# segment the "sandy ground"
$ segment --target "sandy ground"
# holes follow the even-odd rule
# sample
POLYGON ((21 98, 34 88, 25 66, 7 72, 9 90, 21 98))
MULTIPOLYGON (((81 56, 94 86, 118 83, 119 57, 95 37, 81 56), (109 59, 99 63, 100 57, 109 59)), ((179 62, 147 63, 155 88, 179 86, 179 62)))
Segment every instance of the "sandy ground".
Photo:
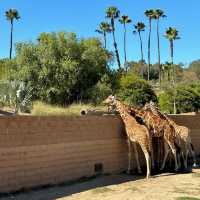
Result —
POLYGON ((146 181, 144 177, 140 177, 125 175, 117 175, 105 176, 94 179, 86 182, 74 184, 70 186, 59 186, 43 189, 22 193, 15 195, 0 198, 2 200, 65 200, 173 200, 200 200, 200 169, 195 169, 192 173, 182 174, 164 174, 153 176, 150 180, 146 181))

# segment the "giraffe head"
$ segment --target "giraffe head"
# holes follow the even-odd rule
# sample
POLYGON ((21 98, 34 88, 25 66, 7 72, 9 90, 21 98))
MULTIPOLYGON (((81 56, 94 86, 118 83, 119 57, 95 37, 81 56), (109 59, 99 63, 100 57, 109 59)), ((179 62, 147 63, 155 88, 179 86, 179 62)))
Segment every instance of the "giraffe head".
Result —
POLYGON ((103 102, 104 104, 111 105, 115 105, 116 101, 116 100, 115 96, 111 95, 107 97, 103 102))

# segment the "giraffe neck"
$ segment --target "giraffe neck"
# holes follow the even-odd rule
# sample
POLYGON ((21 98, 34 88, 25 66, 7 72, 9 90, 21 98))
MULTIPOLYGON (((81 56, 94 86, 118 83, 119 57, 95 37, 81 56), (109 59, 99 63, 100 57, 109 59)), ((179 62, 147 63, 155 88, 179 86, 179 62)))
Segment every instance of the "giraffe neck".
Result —
POLYGON ((144 120, 145 119, 147 114, 144 110, 140 109, 141 110, 134 108, 135 113, 136 115, 144 120))
POLYGON ((125 122, 131 117, 135 123, 137 123, 134 117, 132 117, 129 113, 129 107, 118 100, 117 99, 115 104, 117 109, 117 110, 119 113, 124 122, 125 122))

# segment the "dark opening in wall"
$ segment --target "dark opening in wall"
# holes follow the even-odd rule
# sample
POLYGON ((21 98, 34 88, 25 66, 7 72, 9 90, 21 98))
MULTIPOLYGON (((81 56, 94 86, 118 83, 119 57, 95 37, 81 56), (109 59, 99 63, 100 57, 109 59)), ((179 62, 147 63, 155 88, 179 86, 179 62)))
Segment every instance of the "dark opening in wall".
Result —
POLYGON ((94 165, 94 169, 95 173, 100 174, 104 173, 103 172, 103 164, 101 163, 97 163, 94 165))

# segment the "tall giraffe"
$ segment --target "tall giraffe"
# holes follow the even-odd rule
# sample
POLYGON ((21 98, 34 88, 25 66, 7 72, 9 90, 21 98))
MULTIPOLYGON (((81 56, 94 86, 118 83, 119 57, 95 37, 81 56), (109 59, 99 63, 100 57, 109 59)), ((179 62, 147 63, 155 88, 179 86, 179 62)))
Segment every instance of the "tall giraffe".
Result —
POLYGON ((190 135, 191 130, 187 127, 185 126, 181 126, 177 124, 171 119, 166 115, 161 113, 158 107, 157 108, 153 102, 149 102, 151 103, 147 104, 154 114, 157 115, 164 117, 169 123, 172 127, 173 126, 176 132, 178 137, 177 138, 177 142, 181 148, 181 154, 183 158, 184 162, 184 166, 187 170, 188 156, 188 154, 191 153, 193 160, 193 167, 195 167, 197 166, 196 162, 196 158, 190 135))
MULTIPOLYGON (((152 111, 147 107, 146 106, 142 109, 138 109, 133 107, 130 108, 130 113, 133 115, 140 116, 138 117, 142 118, 146 125, 150 131, 152 137, 163 137, 164 141, 164 145, 166 152, 170 153, 168 152, 171 150, 173 154, 175 162, 175 171, 177 171, 179 167, 178 166, 176 148, 177 144, 176 143, 176 137, 177 139, 176 133, 174 127, 170 125, 166 119, 160 116, 154 115, 152 111)), ((165 166, 165 164, 167 157, 168 153, 166 156, 166 153, 161 167, 161 170, 163 170, 165 166)))
MULTIPOLYGON (((130 170, 130 163, 132 155, 131 154, 131 149, 130 142, 133 142, 134 145, 139 144, 144 154, 146 162, 147 169, 146 178, 148 179, 150 175, 150 168, 151 164, 150 164, 151 144, 150 135, 148 130, 146 127, 146 126, 139 124, 134 117, 130 115, 129 110, 128 110, 126 105, 125 105, 114 97, 115 96, 110 95, 104 102, 106 104, 110 105, 114 105, 119 113, 124 123, 126 132, 128 139, 129 154, 128 155, 129 165, 128 170, 130 170)), ((135 148, 136 152, 136 158, 137 164, 139 163, 138 156, 137 148, 135 148)))

